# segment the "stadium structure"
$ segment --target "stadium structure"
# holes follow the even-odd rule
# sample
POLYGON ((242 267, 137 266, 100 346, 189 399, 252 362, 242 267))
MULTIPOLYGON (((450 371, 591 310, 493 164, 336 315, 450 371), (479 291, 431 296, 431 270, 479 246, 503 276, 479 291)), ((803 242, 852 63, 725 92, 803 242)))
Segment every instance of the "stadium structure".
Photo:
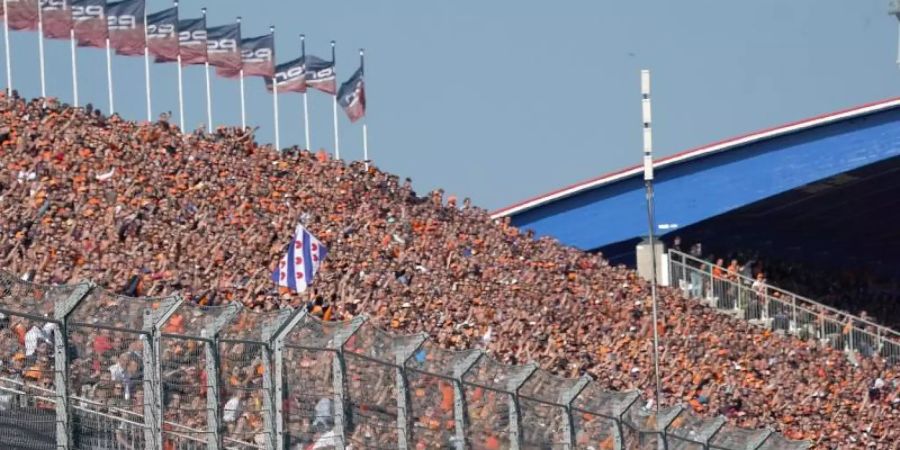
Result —
MULTIPOLYGON (((752 248, 769 257, 842 267, 863 267, 895 275, 900 263, 900 237, 897 227, 900 156, 900 99, 893 98, 766 129, 655 160, 656 232, 663 236, 681 236, 685 241, 701 242, 708 249, 752 248)), ((509 217, 515 226, 534 231, 537 236, 551 236, 563 243, 587 251, 600 251, 613 262, 635 264, 635 247, 647 233, 645 197, 641 168, 635 165, 508 206, 492 213, 494 218, 509 217)))

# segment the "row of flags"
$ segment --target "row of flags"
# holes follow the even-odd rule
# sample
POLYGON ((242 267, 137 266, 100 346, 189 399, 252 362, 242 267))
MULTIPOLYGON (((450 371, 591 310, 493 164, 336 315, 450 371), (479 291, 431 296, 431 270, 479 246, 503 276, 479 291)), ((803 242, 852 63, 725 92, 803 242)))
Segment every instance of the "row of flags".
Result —
POLYGON ((337 87, 334 56, 330 61, 305 53, 305 45, 301 56, 281 64, 276 64, 274 33, 250 37, 242 36, 240 23, 207 27, 205 13, 200 18, 180 18, 177 4, 169 9, 147 14, 145 0, 125 0, 110 2, 103 0, 5 0, 6 11, 0 10, 11 30, 36 30, 42 28, 44 37, 51 39, 75 39, 78 46, 103 48, 108 45, 120 56, 142 56, 147 52, 158 63, 180 62, 183 66, 208 64, 215 68, 216 74, 224 78, 263 77, 268 91, 304 93, 310 88, 335 96, 351 121, 355 122, 365 115, 364 74, 362 60, 359 68, 347 82, 337 87))

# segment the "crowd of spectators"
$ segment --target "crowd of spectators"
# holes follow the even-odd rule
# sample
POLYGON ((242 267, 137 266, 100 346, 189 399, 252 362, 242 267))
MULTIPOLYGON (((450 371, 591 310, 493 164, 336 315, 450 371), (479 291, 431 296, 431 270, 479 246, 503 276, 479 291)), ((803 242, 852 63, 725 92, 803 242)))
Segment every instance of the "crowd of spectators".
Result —
MULTIPOLYGON (((0 104, 0 268, 43 283, 72 283, 86 279, 127 296, 161 296, 177 293, 190 302, 207 307, 240 301, 249 309, 271 311, 286 306, 311 308, 319 315, 340 320, 364 313, 388 330, 405 333, 426 332, 438 345, 449 349, 482 348, 504 363, 519 364, 531 361, 562 377, 590 374, 608 390, 640 390, 646 398, 653 398, 650 286, 627 267, 611 266, 601 255, 587 254, 517 229, 504 219, 492 220, 486 211, 438 190, 419 197, 410 182, 370 166, 333 160, 324 152, 287 149, 281 153, 255 142, 251 131, 233 128, 183 133, 164 115, 155 123, 134 123, 90 108, 71 108, 52 100, 1 99, 0 104), (301 295, 274 288, 269 276, 299 220, 330 248, 311 290, 301 295)), ((771 426, 793 439, 810 439, 818 449, 894 448, 900 440, 900 372, 875 356, 852 363, 839 351, 756 328, 687 299, 674 290, 660 289, 661 374, 664 405, 683 403, 704 417, 724 414, 732 424, 752 428, 771 426)), ((42 357, 42 350, 20 353, 29 332, 0 327, 0 369, 5 375, 42 357)), ((171 368, 171 378, 203 386, 202 376, 182 366, 171 368)), ((228 424, 237 436, 258 429, 256 424, 241 422, 236 408, 228 424)), ((239 367, 235 383, 252 386, 259 378, 239 367)), ((173 396, 165 399, 167 413, 196 398, 173 396)), ((235 389, 237 402, 255 403, 252 389, 235 389)), ((118 359, 126 381, 135 359, 118 359)))

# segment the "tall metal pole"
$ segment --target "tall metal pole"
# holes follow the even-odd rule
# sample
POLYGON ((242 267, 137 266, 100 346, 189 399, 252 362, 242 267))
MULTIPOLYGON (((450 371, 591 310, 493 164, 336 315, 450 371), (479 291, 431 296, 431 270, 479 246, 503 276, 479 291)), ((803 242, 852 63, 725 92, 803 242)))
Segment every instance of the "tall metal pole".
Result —
POLYGON ((657 259, 654 235, 655 224, 654 211, 653 183, 654 173, 652 155, 652 122, 650 88, 650 70, 641 70, 641 77, 643 132, 643 160, 648 220, 648 238, 651 251, 652 267, 651 288, 653 324, 653 351, 654 371, 656 390, 655 407, 658 414, 661 397, 661 388, 659 366, 658 306, 657 291, 657 259))
POLYGON ((70 30, 71 61, 72 69, 73 95, 73 102, 75 107, 79 107, 78 71, 77 66, 76 45, 76 41, 74 29, 74 25, 70 30))
MULTIPOLYGON (((363 142, 364 158, 364 162, 366 170, 370 169, 369 168, 368 143, 367 121, 364 116, 362 126, 363 142)), ((360 67, 363 72, 363 83, 365 83, 364 53, 364 49, 359 49, 360 61, 360 67)))
POLYGON ((146 94, 146 110, 148 123, 153 121, 152 111, 151 90, 150 67, 150 56, 147 29, 147 20, 146 5, 144 11, 144 36, 145 42, 144 53, 146 94))
MULTIPOLYGON (((310 137, 310 131, 308 115, 308 97, 307 90, 308 89, 304 88, 303 95, 303 111, 304 119, 305 141, 305 150, 311 150, 310 137)), ((305 56, 305 35, 301 33, 300 37, 301 41, 301 57, 303 61, 304 67, 304 78, 305 76, 305 63, 306 65, 305 56)))
POLYGON ((110 116, 115 113, 114 102, 114 92, 113 85, 112 68, 111 63, 112 59, 110 41, 109 37, 107 36, 105 41, 106 49, 107 68, 108 88, 109 112, 110 116))
MULTIPOLYGON (((243 61, 241 64, 241 68, 239 72, 240 98, 240 106, 241 122, 242 130, 246 130, 246 120, 245 97, 244 75, 243 66, 243 61)), ((236 19, 239 26, 241 24, 242 18, 240 16, 236 19)), ((239 53, 240 51, 241 42, 237 42, 239 53)))
POLYGON ((11 51, 9 37, 8 14, 9 9, 8 6, 8 0, 3 0, 3 7, 5 16, 3 21, 4 33, 5 56, 7 83, 7 91, 8 101, 11 101, 13 88, 13 83, 11 65, 11 51))
MULTIPOLYGON (((181 49, 180 40, 179 38, 177 60, 178 97, 179 113, 179 125, 182 132, 185 133, 185 119, 184 108, 183 85, 183 76, 182 59, 180 51, 181 49)), ((178 0, 174 0, 174 5, 177 9, 178 5, 178 0)))
MULTIPOLYGON (((339 140, 338 117, 338 107, 337 96, 336 92, 333 96, 333 121, 334 133, 335 155, 335 159, 340 159, 340 144, 339 140)), ((335 83, 337 83, 336 72, 336 60, 335 41, 331 40, 332 60, 332 66, 333 74, 335 77, 335 83)))
POLYGON ((44 45, 43 25, 42 14, 42 3, 40 0, 37 2, 38 18, 39 56, 40 73, 41 93, 42 98, 46 98, 45 64, 44 45))
MULTIPOLYGON (((274 72, 273 75, 273 100, 274 120, 274 124, 275 146, 277 151, 281 152, 280 139, 280 135, 278 93, 277 80, 274 79, 274 72)), ((275 27, 271 25, 270 32, 274 38, 274 33, 275 27)), ((274 55, 272 55, 272 63, 274 66, 275 62, 274 55)))
MULTIPOLYGON (((207 128, 209 133, 212 133, 213 129, 212 107, 211 94, 211 87, 209 70, 209 66, 210 67, 207 56, 205 63, 204 62, 205 68, 206 96, 207 118, 207 128)), ((204 25, 206 22, 207 10, 204 6, 201 10, 202 12, 202 16, 204 20, 204 25)))

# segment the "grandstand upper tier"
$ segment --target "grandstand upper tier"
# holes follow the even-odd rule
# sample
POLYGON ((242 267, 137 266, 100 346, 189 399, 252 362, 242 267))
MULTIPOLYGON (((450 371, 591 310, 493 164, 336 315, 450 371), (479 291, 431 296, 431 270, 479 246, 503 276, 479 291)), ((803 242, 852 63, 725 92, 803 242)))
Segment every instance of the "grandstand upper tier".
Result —
MULTIPOLYGON (((678 234, 689 242, 703 242, 704 246, 726 252, 736 248, 752 248, 770 257, 794 261, 834 264, 838 268, 863 266, 895 275, 900 264, 900 235, 896 231, 900 178, 895 175, 900 163, 900 99, 894 98, 824 115, 749 134, 658 159, 655 184, 657 222, 660 234, 678 234)), ((537 236, 552 236, 567 244, 586 250, 600 250, 614 261, 634 261, 634 245, 647 231, 643 184, 640 167, 632 167, 551 192, 494 212, 494 217, 510 217, 514 226, 534 230, 537 236)))
MULTIPOLYGON (((590 372, 606 389, 638 389, 652 399, 649 286, 630 270, 546 238, 537 240, 465 201, 460 207, 443 199, 440 191, 421 198, 397 177, 359 163, 347 164, 304 151, 274 152, 237 128, 223 128, 212 134, 183 134, 169 122, 135 123, 45 101, 0 101, 0 259, 0 267, 42 282, 67 283, 88 279, 127 295, 163 295, 178 292, 189 301, 211 306, 237 300, 254 309, 267 310, 314 301, 335 306, 335 318, 369 313, 375 323, 405 333, 425 331, 439 344, 449 348, 483 347, 504 362, 538 361, 543 368, 568 378, 590 372), (278 292, 268 277, 298 219, 329 246, 329 253, 308 296, 278 292)), ((664 403, 686 403, 701 415, 725 414, 734 425, 755 428, 771 426, 793 439, 811 439, 820 449, 885 447, 900 440, 900 375, 879 358, 864 358, 853 367, 839 351, 757 329, 682 298, 677 292, 663 288, 660 301, 663 320, 659 328, 665 348, 661 363, 664 403)))

